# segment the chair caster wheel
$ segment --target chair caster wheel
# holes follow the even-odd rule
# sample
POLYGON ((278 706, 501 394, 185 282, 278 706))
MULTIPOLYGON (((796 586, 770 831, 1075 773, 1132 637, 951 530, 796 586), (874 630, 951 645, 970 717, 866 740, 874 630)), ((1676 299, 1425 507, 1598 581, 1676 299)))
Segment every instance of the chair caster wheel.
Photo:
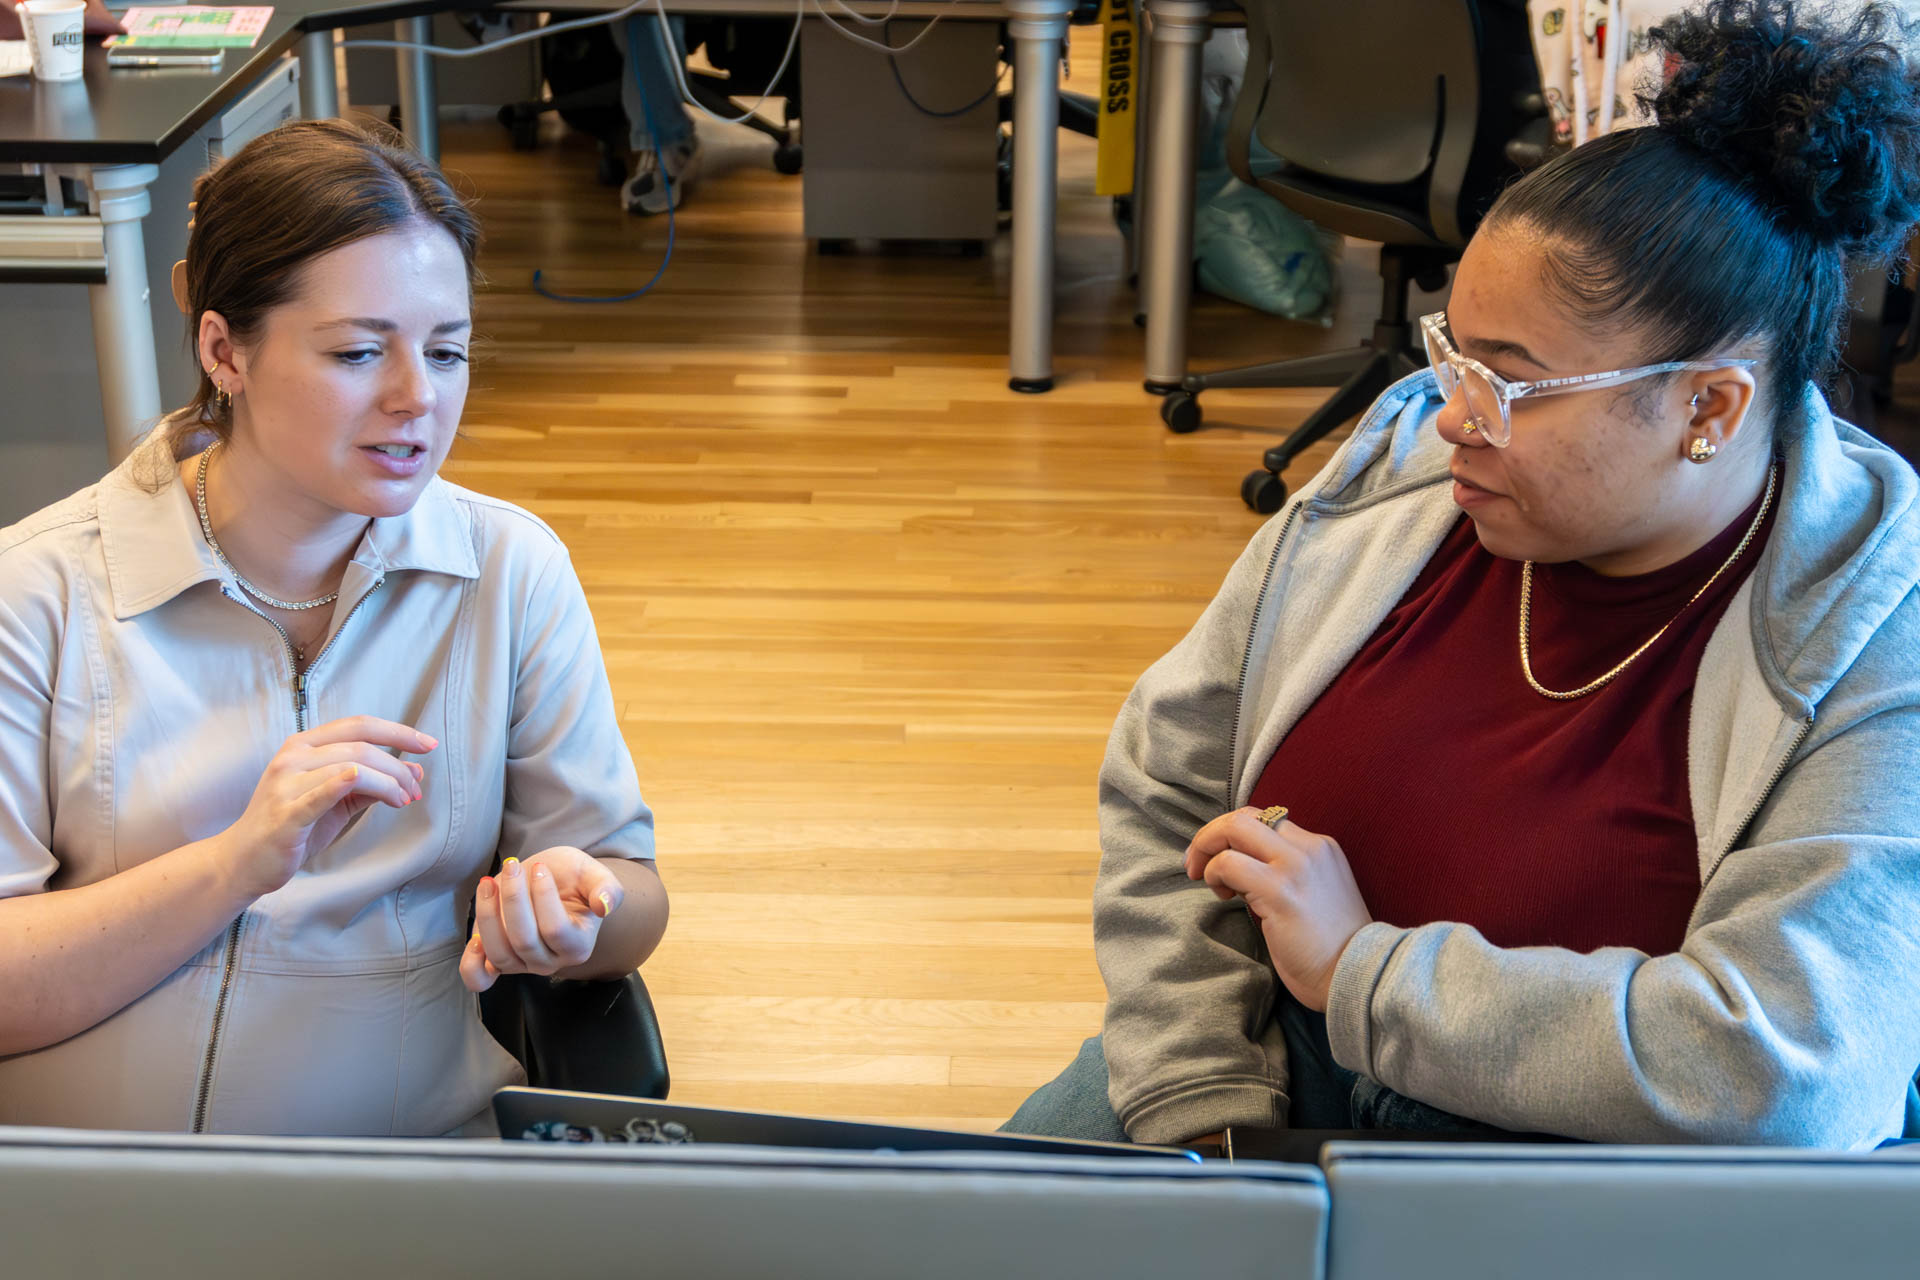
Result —
POLYGON ((1195 396, 1185 391, 1172 391, 1162 399, 1160 414, 1167 427, 1175 433, 1186 434, 1197 430, 1202 424, 1202 411, 1195 396))
POLYGON ((1287 485, 1273 472, 1261 469, 1249 473, 1241 483, 1241 496, 1244 503, 1252 510, 1263 515, 1275 514, 1284 503, 1288 495, 1287 485))
POLYGON ((772 160, 777 171, 784 175, 796 175, 802 172, 804 161, 803 147, 795 142, 777 146, 772 160))

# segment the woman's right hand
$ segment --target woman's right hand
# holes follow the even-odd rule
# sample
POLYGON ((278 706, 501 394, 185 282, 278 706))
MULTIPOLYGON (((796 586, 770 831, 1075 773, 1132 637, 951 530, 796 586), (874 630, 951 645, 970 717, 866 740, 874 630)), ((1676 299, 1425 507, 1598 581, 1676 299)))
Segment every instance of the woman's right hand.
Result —
POLYGON ((357 716, 334 721, 288 738, 266 768, 242 817, 222 835, 238 884, 249 897, 261 897, 285 885, 312 854, 328 847, 354 818, 376 802, 400 809, 422 796, 423 768, 413 762, 399 760, 382 748, 419 755, 434 750, 437 741, 411 727, 369 716, 357 716))

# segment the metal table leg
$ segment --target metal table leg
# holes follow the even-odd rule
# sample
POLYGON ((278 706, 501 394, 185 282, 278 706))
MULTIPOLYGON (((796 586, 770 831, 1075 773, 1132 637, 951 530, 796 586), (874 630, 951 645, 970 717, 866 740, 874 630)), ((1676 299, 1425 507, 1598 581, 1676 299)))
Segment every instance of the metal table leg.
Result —
POLYGON ((1015 46, 1015 80, 1012 245, 1012 291, 1010 315, 1010 388, 1024 392, 1042 392, 1052 389, 1053 280, 1057 182, 1059 66, 1072 0, 1008 0, 1009 32, 1015 46))
POLYGON ((334 56, 334 34, 331 30, 304 34, 299 45, 300 79, 300 102, 302 117, 308 119, 336 118, 339 114, 338 82, 334 56))
POLYGON ((1206 0, 1145 0, 1152 23, 1148 170, 1144 177, 1144 198, 1136 198, 1137 235, 1141 237, 1141 288, 1146 314, 1145 387, 1158 395, 1178 388, 1187 371, 1186 331, 1191 289, 1197 116, 1203 46, 1210 30, 1206 0))
MULTIPOLYGON (((440 156, 437 123, 437 87, 432 55, 421 49, 396 50, 399 93, 403 132, 416 152, 431 163, 438 164, 440 156)), ((395 40, 432 44, 431 18, 424 16, 398 20, 395 24, 395 40)))
POLYGON ((91 315, 110 463, 116 465, 129 454, 137 438, 162 414, 142 222, 152 206, 147 189, 158 176, 157 165, 130 165, 93 168, 87 175, 93 209, 103 222, 108 278, 105 284, 89 285, 91 315))

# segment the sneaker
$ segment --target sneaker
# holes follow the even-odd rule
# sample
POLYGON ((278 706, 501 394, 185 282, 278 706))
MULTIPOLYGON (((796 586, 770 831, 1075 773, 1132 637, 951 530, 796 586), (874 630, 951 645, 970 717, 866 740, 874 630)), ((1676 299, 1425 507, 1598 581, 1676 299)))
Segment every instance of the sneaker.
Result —
POLYGON ((677 209, 698 174, 700 151, 699 138, 695 135, 685 142, 669 146, 665 153, 666 181, 662 180, 659 154, 651 150, 632 152, 629 176, 621 189, 622 202, 629 213, 648 215, 663 213, 671 206, 677 209))

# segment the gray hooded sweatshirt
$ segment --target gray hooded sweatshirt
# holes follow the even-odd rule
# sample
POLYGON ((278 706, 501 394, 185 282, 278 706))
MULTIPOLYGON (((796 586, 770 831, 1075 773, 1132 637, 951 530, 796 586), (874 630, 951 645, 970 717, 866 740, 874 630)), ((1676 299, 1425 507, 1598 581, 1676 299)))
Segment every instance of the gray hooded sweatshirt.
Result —
MULTIPOLYGON (((1701 890, 1679 952, 1654 957, 1632 949, 1498 948, 1461 923, 1367 924, 1347 945, 1333 978, 1326 1020, 1335 1060, 1421 1102, 1504 1127, 1615 1142, 1766 1143, 1856 1149, 1898 1135, 1920 1048, 1920 480, 1899 456, 1831 415, 1813 390, 1782 433, 1779 514, 1758 564, 1727 609, 1703 654, 1689 720, 1688 767, 1701 890)), ((1282 1032, 1271 1017, 1279 984, 1249 913, 1183 876, 1182 851, 1201 824, 1246 801, 1281 739, 1359 651, 1456 523, 1432 377, 1421 372, 1389 389, 1323 471, 1255 536, 1192 631, 1142 677, 1119 714, 1100 778, 1103 860, 1094 903, 1096 953, 1109 993, 1104 1035, 1112 1105, 1135 1141, 1174 1142, 1232 1125, 1284 1125, 1290 1080, 1282 1032)), ((1392 804, 1393 777, 1352 779, 1392 804)))

